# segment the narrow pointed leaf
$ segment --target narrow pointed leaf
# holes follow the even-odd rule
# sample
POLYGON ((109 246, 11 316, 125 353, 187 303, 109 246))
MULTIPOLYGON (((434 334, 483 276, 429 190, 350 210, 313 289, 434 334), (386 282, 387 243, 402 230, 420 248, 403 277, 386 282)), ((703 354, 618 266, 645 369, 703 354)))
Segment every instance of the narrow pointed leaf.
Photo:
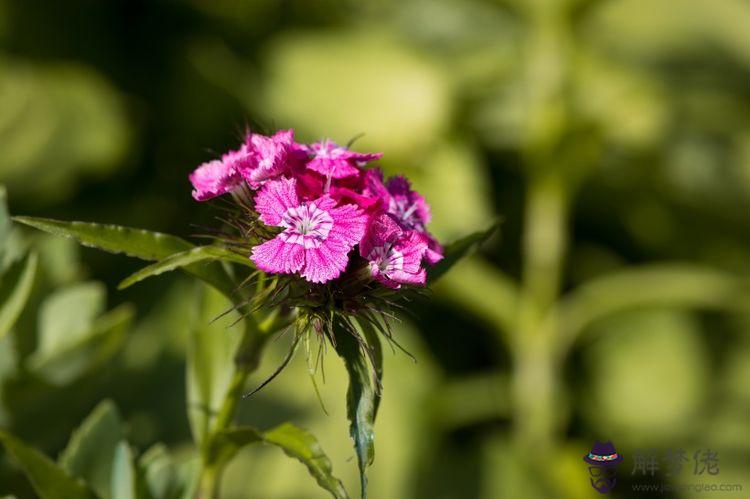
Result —
POLYGON ((71 334, 68 342, 64 336, 61 341, 57 341, 52 345, 42 344, 38 350, 27 359, 27 366, 36 375, 53 385, 66 385, 81 376, 91 372, 108 361, 118 350, 128 331, 135 315, 135 309, 129 304, 123 304, 99 317, 88 327, 75 337, 71 334))
POLYGON ((350 435, 354 442, 360 474, 361 490, 361 497, 365 499, 367 485, 366 468, 374 461, 374 423, 378 402, 378 396, 370 374, 370 370, 365 354, 361 351, 359 342, 351 333, 339 325, 335 331, 335 347, 338 354, 343 360, 349 377, 349 384, 347 392, 347 415, 350 422, 350 435))
POLYGON ((13 326, 23 310, 29 297, 32 288, 37 267, 37 254, 31 253, 7 269, 0 282, 0 338, 2 338, 13 326))
POLYGON ((171 454, 164 444, 158 442, 142 454, 138 460, 139 488, 139 497, 152 499, 173 498, 179 495, 179 488, 177 473, 177 468, 171 454))
POLYGON ((302 462, 320 486, 331 493, 334 498, 344 498, 348 497, 341 481, 333 476, 330 459, 326 456, 317 440, 310 432, 289 423, 285 423, 263 433, 263 438, 265 442, 279 447, 289 456, 302 462))
POLYGON ((491 225, 488 229, 471 234, 451 243, 445 247, 444 258, 433 266, 428 271, 428 282, 433 283, 449 270, 459 261, 464 257, 474 251, 494 234, 499 229, 500 223, 499 221, 491 225))
POLYGON ((115 450, 112 472, 110 497, 113 499, 136 499, 136 477, 131 447, 122 439, 118 444, 115 450))
POLYGON ((155 263, 141 269, 122 281, 118 286, 118 289, 124 289, 147 278, 178 269, 200 262, 216 260, 237 263, 254 268, 250 259, 237 254, 227 249, 215 246, 203 246, 199 247, 195 247, 185 251, 173 254, 155 263))
POLYGON ((113 403, 108 399, 99 404, 83 422, 79 428, 74 431, 67 446, 60 456, 59 463, 69 474, 83 480, 102 498, 112 498, 112 480, 115 458, 118 446, 123 436, 123 427, 120 415, 113 403))
POLYGON ((226 449, 225 459, 231 457, 241 448, 246 445, 258 442, 264 442, 278 447, 283 450, 285 454, 299 461, 306 466, 309 472, 321 487, 329 492, 336 499, 347 499, 348 495, 341 481, 333 475, 332 465, 316 438, 308 431, 288 423, 284 423, 270 430, 264 432, 248 427, 244 427, 227 430, 221 435, 218 443, 226 449))
POLYGON ((193 245, 181 238, 167 234, 114 225, 74 221, 70 222, 41 218, 18 216, 12 220, 52 234, 74 239, 83 245, 114 253, 122 253, 129 256, 147 260, 159 260, 172 254, 190 249, 193 245))
MULTIPOLYGON (((69 222, 43 218, 25 217, 13 217, 15 221, 52 234, 74 239, 82 245, 113 253, 120 253, 140 259, 154 261, 163 259, 173 254, 192 249, 194 245, 176 236, 121 226, 73 221, 69 222)), ((184 268, 185 271, 215 287, 227 296, 231 296, 234 290, 232 281, 218 262, 203 265, 190 265, 184 268)))
POLYGON ((94 495, 84 484, 69 476, 65 471, 46 456, 35 449, 27 445, 4 430, 0 430, 0 441, 11 456, 18 462, 25 473, 34 489, 41 499, 93 499, 94 495))
POLYGON ((7 194, 6 189, 2 186, 0 186, 0 264, 4 260, 6 252, 6 245, 7 245, 11 230, 11 221, 7 206, 7 194))
POLYGON ((370 359, 372 363, 372 376, 374 386, 381 385, 380 389, 376 390, 374 402, 374 412, 373 419, 376 418, 380 402, 382 397, 383 367, 383 354, 381 341, 376 330, 371 323, 365 320, 359 320, 358 323, 363 333, 364 338, 370 349, 370 359))

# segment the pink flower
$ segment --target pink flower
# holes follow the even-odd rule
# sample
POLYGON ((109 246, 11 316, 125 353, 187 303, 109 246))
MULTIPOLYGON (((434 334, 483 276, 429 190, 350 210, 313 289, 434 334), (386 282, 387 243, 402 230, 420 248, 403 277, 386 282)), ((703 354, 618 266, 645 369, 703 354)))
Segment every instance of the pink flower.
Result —
POLYGON ((204 201, 231 191, 242 184, 243 177, 252 188, 257 188, 266 180, 276 176, 290 169, 297 161, 301 160, 300 154, 305 155, 298 144, 294 143, 292 130, 282 130, 270 137, 259 134, 248 134, 245 142, 239 149, 227 152, 218 160, 210 161, 199 166, 189 177, 194 187, 193 196, 197 201, 204 201))
POLYGON ((241 185, 243 181, 240 171, 252 162, 252 156, 244 143, 238 150, 228 152, 219 160, 213 160, 202 164, 195 171, 188 176, 194 188, 191 195, 198 201, 205 201, 229 192, 241 185))
POLYGON ((419 233, 424 239, 427 243, 428 247, 425 253, 425 259, 431 266, 443 259, 444 255, 444 249, 436 239, 431 234, 426 232, 427 233, 419 233))
POLYGON ((311 158, 306 167, 321 174, 326 177, 337 179, 359 175, 361 170, 357 167, 363 166, 370 161, 376 160, 382 157, 382 153, 375 153, 367 154, 354 152, 345 147, 338 145, 327 139, 305 147, 311 158))
POLYGON ((240 172, 245 179, 253 188, 257 188, 265 181, 289 170, 298 157, 299 147, 294 141, 293 136, 294 131, 290 130, 282 130, 270 137, 259 134, 249 134, 245 145, 252 160, 242 165, 240 172))
MULTIPOLYGON (((425 257, 428 263, 435 264, 443 258, 443 248, 433 236, 427 231, 426 226, 431 218, 430 209, 423 196, 411 189, 409 181, 401 176, 392 177, 384 185, 382 173, 378 168, 366 171, 363 195, 366 199, 378 198, 379 202, 379 207, 394 217, 401 227, 407 230, 413 230, 420 234, 426 242, 428 246, 425 257)), ((359 202, 360 206, 366 207, 365 203, 359 202)))
POLYGON ((293 176, 297 181, 297 192, 301 199, 306 200, 310 200, 315 199, 325 194, 324 190, 325 188, 326 180, 315 172, 303 168, 294 172, 293 176))
POLYGON ((389 194, 387 209, 399 222, 403 227, 421 232, 426 232, 426 226, 431 217, 430 209, 423 196, 411 189, 409 181, 403 176, 390 177, 386 184, 386 188, 389 194))
POLYGON ((285 229, 274 238, 253 248, 251 258, 261 270, 273 273, 298 273, 307 280, 316 283, 323 283, 338 277, 347 265, 349 252, 360 240, 364 234, 367 218, 355 205, 336 206, 336 201, 326 195, 311 201, 301 201, 296 190, 296 179, 281 178, 267 182, 255 199, 256 209, 265 224, 285 229))
POLYGON ((366 191, 367 178, 372 175, 372 170, 367 170, 363 172, 358 171, 356 176, 337 179, 328 179, 319 173, 312 170, 303 169, 299 171, 293 171, 293 175, 297 180, 297 191, 302 199, 313 199, 328 194, 339 203, 353 203, 369 213, 377 211, 377 206, 380 202, 380 198, 366 191))
POLYGON ((357 177, 351 177, 342 179, 332 182, 330 193, 333 198, 340 200, 349 200, 367 212, 372 214, 384 211, 386 206, 389 195, 383 184, 382 177, 382 173, 379 168, 366 169, 362 174, 357 177))
POLYGON ((388 214, 382 214, 370 222, 360 246, 360 255, 368 260, 371 274, 376 280, 389 287, 396 289, 402 284, 419 285, 424 285, 426 281, 426 270, 420 266, 427 250, 427 242, 419 233, 402 229, 388 214))

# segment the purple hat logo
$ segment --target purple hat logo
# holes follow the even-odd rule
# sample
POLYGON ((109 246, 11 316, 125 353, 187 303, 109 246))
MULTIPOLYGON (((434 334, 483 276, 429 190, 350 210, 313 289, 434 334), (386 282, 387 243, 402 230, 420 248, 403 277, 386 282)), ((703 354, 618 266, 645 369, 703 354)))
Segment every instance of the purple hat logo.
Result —
POLYGON ((617 453, 613 443, 611 441, 603 442, 596 441, 592 447, 591 452, 583 457, 584 461, 590 464, 589 469, 591 486, 600 493, 607 493, 613 489, 617 483, 616 474, 616 467, 623 459, 622 455, 617 453))

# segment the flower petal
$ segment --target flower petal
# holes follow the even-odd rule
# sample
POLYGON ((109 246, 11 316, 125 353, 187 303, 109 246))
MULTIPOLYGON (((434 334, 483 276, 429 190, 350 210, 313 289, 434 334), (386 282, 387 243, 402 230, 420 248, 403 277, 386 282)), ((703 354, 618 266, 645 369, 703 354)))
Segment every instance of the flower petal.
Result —
POLYGON ((383 246, 388 243, 392 243, 403 233, 399 226, 391 217, 386 214, 382 214, 377 217, 373 218, 368 225, 365 233, 360 243, 360 255, 367 258, 375 247, 383 246))
POLYGON ((428 236, 429 238, 428 247, 425 253, 425 259, 430 265, 434 265, 436 263, 440 261, 444 258, 444 250, 442 246, 432 236, 428 236))
POLYGON ((343 158, 314 158, 307 164, 307 168, 328 177, 335 179, 339 179, 359 175, 361 171, 348 160, 343 158))
POLYGON ((336 278, 344 271, 347 265, 349 248, 329 237, 319 248, 310 249, 305 251, 305 263, 301 275, 306 279, 314 283, 323 283, 336 278))
POLYGON ((295 144, 293 138, 293 130, 280 130, 271 137, 259 134, 250 134, 245 144, 254 157, 254 163, 240 169, 241 173, 252 186, 256 187, 261 183, 286 171, 290 168, 295 156, 295 144))
POLYGON ((261 221, 268 225, 279 226, 283 215, 289 208, 298 206, 300 203, 296 190, 296 179, 281 178, 281 179, 268 181, 255 197, 255 209, 259 213, 261 221))
POLYGON ((426 273, 425 269, 420 269, 415 273, 407 272, 403 270, 395 271, 390 277, 392 281, 402 284, 414 285, 423 286, 426 284, 426 273))
POLYGON ((277 273, 294 273, 299 271, 303 267, 305 260, 305 252, 303 247, 298 244, 284 242, 277 237, 264 243, 254 247, 252 251, 251 260, 256 264, 258 268, 266 272, 277 273))
POLYGON ((348 204, 328 210, 334 221, 334 225, 329 236, 335 236, 346 242, 350 248, 359 243, 364 234, 368 220, 368 216, 355 205, 351 204, 348 204))
POLYGON ((410 274, 418 274, 422 269, 421 264, 427 250, 428 246, 427 242, 423 236, 415 231, 411 231, 404 237, 395 244, 395 248, 403 254, 403 265, 402 272, 410 274))
POLYGON ((324 140, 305 147, 307 153, 311 156, 311 160, 307 163, 307 168, 317 172, 326 177, 337 179, 345 178, 359 175, 361 172, 358 167, 364 166, 367 162, 382 158, 382 153, 367 154, 350 151, 347 147, 341 146, 329 140, 324 140))
POLYGON ((189 175, 189 179, 193 186, 192 196, 198 201, 204 201, 225 194, 241 184, 242 178, 232 166, 221 160, 212 160, 201 165, 193 172, 189 175))

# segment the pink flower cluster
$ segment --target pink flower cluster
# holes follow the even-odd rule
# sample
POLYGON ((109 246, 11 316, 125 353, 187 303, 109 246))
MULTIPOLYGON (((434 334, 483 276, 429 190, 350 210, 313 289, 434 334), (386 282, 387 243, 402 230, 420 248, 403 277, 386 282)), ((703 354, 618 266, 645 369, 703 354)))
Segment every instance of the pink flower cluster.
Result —
POLYGON ((434 264, 442 258, 442 248, 425 227, 430 219, 429 206, 404 177, 393 177, 385 181, 379 168, 364 168, 367 164, 383 155, 358 153, 327 140, 308 145, 294 142, 293 130, 282 130, 270 137, 251 133, 240 147, 200 166, 190 175, 194 199, 203 201, 228 193, 238 194, 249 187, 255 211, 263 224, 281 229, 276 236, 254 246, 250 257, 260 270, 271 273, 297 274, 314 283, 323 283, 338 278, 357 254, 365 261, 371 277, 389 288, 398 288, 403 284, 424 286, 426 279, 425 264, 434 264))

